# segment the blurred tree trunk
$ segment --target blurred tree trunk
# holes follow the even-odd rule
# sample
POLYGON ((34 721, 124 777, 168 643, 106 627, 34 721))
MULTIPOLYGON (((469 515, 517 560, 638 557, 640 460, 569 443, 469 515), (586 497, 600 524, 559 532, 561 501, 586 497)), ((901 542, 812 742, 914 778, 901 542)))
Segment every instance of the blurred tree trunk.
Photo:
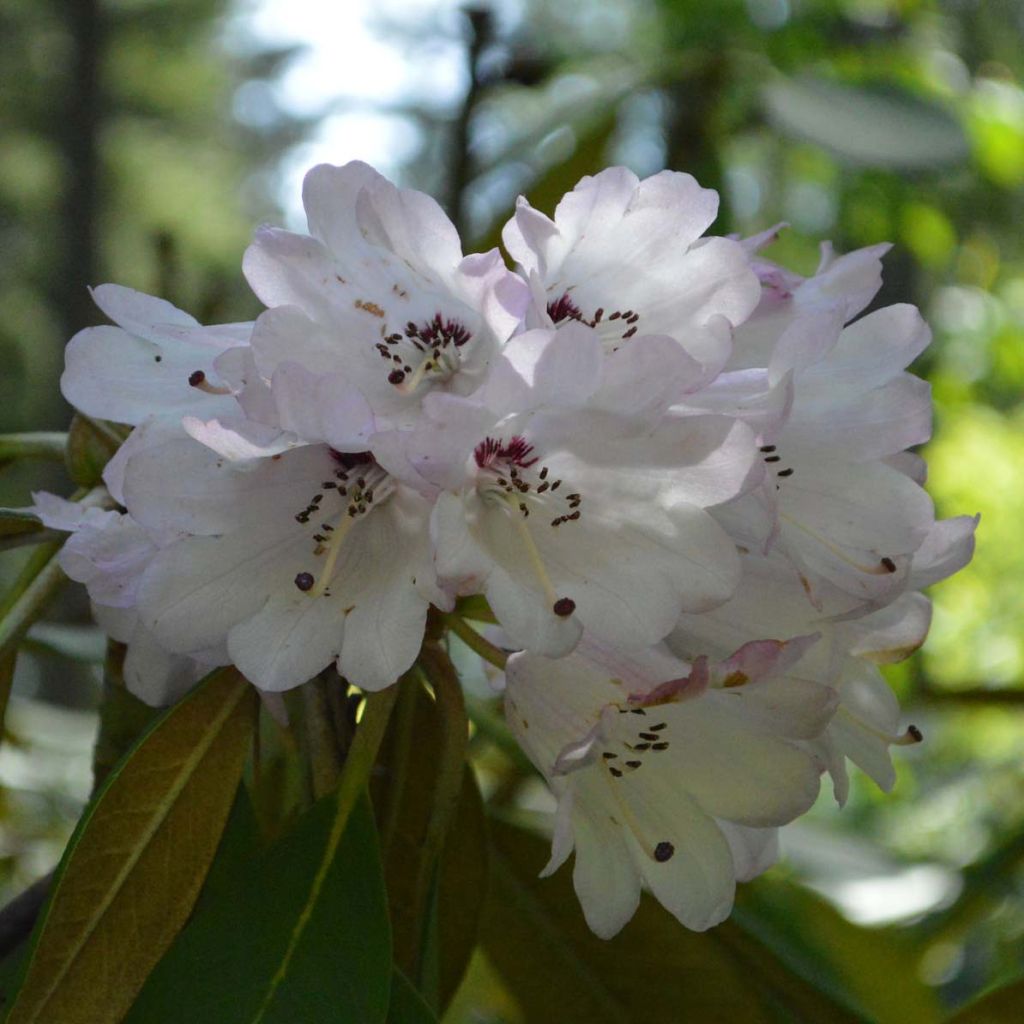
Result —
POLYGON ((54 304, 59 311, 64 343, 73 333, 97 319, 87 286, 97 284, 97 251, 99 188, 99 131, 102 118, 102 90, 100 76, 104 34, 100 0, 74 0, 65 7, 72 45, 63 120, 57 129, 57 141, 62 153, 64 168, 64 182, 61 222, 63 236, 59 248, 64 257, 55 285, 54 304))

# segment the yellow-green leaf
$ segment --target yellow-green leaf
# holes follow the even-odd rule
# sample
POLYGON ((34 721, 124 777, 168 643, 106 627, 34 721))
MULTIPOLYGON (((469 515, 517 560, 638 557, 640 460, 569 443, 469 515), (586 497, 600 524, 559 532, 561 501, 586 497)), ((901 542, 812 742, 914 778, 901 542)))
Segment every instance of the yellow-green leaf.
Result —
POLYGON ((121 1020, 147 976, 187 919, 210 865, 231 805, 249 746, 255 711, 255 694, 233 668, 213 672, 190 696, 161 717, 110 775, 73 836, 59 870, 54 893, 36 931, 35 946, 24 982, 6 1024, 112 1024, 121 1020))

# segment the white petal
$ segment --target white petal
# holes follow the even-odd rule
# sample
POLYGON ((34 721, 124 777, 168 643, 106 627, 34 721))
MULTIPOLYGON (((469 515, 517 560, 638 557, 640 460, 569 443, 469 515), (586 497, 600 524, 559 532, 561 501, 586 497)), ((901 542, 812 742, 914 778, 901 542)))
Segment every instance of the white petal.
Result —
POLYGON ((795 399, 784 437, 794 438, 800 446, 830 451, 839 457, 860 461, 885 457, 926 441, 931 437, 931 391, 928 383, 908 374, 901 374, 889 382, 866 393, 847 394, 836 390, 818 390, 809 396, 803 393, 802 382, 798 380, 795 399))
MULTIPOLYGON (((805 812, 818 796, 820 767, 806 753, 770 732, 759 716, 744 714, 742 696, 726 691, 710 691, 697 700, 678 705, 666 705, 660 712, 670 726, 664 732, 670 748, 658 753, 680 778, 686 778, 686 788, 708 814, 743 824, 761 827, 784 824, 805 812)), ((649 757, 644 767, 654 768, 654 759, 649 757)), ((666 774, 660 770, 652 770, 651 776, 666 774)), ((643 767, 632 775, 640 776, 643 767)))
POLYGON ((392 684, 414 661, 421 647, 428 605, 421 592, 424 584, 433 575, 427 540, 428 504, 410 492, 403 492, 363 519, 353 531, 337 572, 338 582, 331 587, 345 598, 347 609, 346 629, 338 668, 347 679, 366 690, 378 690, 392 684))
POLYGON ((931 624, 931 602, 921 594, 907 592, 887 607, 846 625, 844 632, 850 639, 849 652, 879 664, 898 662, 906 658, 923 644, 931 624))
POLYGON ((163 345, 138 337, 119 328, 102 326, 84 329, 71 339, 65 353, 65 368, 61 378, 61 390, 67 400, 86 415, 135 425, 154 415, 172 417, 207 411, 213 416, 233 406, 231 396, 211 395, 189 385, 189 374, 198 369, 212 375, 218 349, 198 346, 185 342, 163 345))
POLYGON ((577 799, 577 810, 572 817, 576 855, 573 873, 574 886, 589 927, 601 938, 610 939, 631 919, 639 905, 641 891, 640 876, 621 826, 613 823, 599 806, 593 812, 582 807, 586 799, 582 794, 577 799))
POLYGON ((385 180, 371 166, 359 161, 353 161, 341 166, 323 164, 313 167, 305 176, 303 183, 303 201, 310 232, 335 254, 345 254, 353 250, 357 252, 366 246, 356 219, 356 201, 361 190, 385 180))
POLYGON ((140 622, 129 641, 123 668, 124 680, 129 691, 149 705, 155 707, 165 707, 178 701, 191 689, 206 670, 189 657, 169 653, 140 622))
POLYGON ((272 391, 283 429, 290 431, 307 441, 325 441, 339 451, 365 451, 375 427, 373 412, 361 392, 342 374, 317 375, 298 363, 286 362, 278 365, 272 377, 272 391))
POLYGON ((765 829, 757 829, 740 826, 724 821, 717 821, 718 827, 728 842, 733 861, 737 882, 745 882, 757 877, 775 864, 779 857, 778 830, 773 828, 765 829))
POLYGON ((232 627, 256 614, 273 593, 295 591, 294 576, 308 566, 310 557, 309 539, 303 534, 282 539, 243 531, 222 537, 192 537, 161 551, 149 566, 141 582, 138 595, 140 618, 171 651, 190 652, 209 648, 223 642, 232 627))
POLYGON ((290 450, 300 443, 295 437, 276 428, 237 417, 204 421, 192 416, 185 416, 182 420, 182 427, 185 433, 215 453, 231 461, 241 462, 268 457, 290 450))
POLYGON ((975 544, 975 533, 980 517, 976 515, 956 517, 935 522, 913 558, 909 585, 916 589, 929 586, 951 576, 965 566, 973 556, 975 544))
POLYGON ((128 464, 125 481, 125 499, 131 514, 147 527, 176 529, 195 535, 212 535, 256 529, 265 535, 282 536, 297 527, 294 518, 320 489, 321 482, 332 478, 336 465, 325 446, 305 446, 281 455, 245 463, 231 462, 190 438, 178 441, 169 441, 136 455, 128 464))
POLYGON ((292 587, 272 593, 257 614, 234 626, 228 634, 228 649, 233 662, 252 683, 263 690, 282 691, 307 682, 336 658, 341 646, 344 616, 339 599, 322 596, 315 598, 292 587))
POLYGON ((666 776, 643 779, 641 769, 614 781, 622 786, 624 797, 644 831, 642 837, 627 831, 627 838, 636 864, 654 897, 686 927, 696 931, 703 931, 721 922, 731 911, 735 889, 734 869, 728 844, 715 822, 666 776), (664 861, 657 861, 652 852, 662 842, 672 843, 673 854, 664 861))

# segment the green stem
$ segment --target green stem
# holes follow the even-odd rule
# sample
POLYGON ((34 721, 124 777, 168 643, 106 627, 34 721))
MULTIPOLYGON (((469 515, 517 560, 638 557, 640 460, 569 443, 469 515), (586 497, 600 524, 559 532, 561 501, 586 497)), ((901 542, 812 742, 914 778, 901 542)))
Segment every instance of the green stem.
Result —
POLYGON ((50 544, 62 540, 63 536, 60 532, 43 528, 43 529, 28 530, 18 533, 0 537, 0 552, 17 548, 45 544, 50 544))
POLYGON ((462 642, 486 661, 498 668, 504 670, 508 657, 507 653, 488 641, 478 633, 462 618, 454 614, 445 615, 445 622, 451 630, 462 642))
MULTIPOLYGON (((0 612, 0 660, 14 653, 30 627, 67 580, 58 562, 60 545, 50 544, 39 548, 35 554, 45 556, 41 559, 33 558, 31 568, 35 569, 37 563, 42 560, 42 565, 34 572, 31 580, 10 604, 0 612)), ((19 589, 16 583, 15 592, 19 589)))
POLYGON ((28 432, 26 433, 6 434, 0 435, 0 462, 26 458, 43 459, 53 461, 63 461, 67 440, 67 434, 60 432, 28 432))

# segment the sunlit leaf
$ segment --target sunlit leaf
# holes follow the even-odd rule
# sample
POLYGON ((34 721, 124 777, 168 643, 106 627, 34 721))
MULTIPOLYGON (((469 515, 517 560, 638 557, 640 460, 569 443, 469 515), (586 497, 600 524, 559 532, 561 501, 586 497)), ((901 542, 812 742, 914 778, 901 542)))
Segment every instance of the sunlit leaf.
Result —
POLYGON ((701 935, 686 930, 650 898, 645 897, 635 918, 612 941, 599 940, 586 926, 566 867, 547 880, 536 877, 548 857, 545 841, 524 830, 492 820, 491 882, 480 935, 485 952, 521 1007, 526 1020, 553 1020, 561 1024, 619 1022, 666 1024, 692 1020, 707 1024, 758 1024, 780 1020, 852 1024, 863 1018, 782 962, 769 947, 731 921, 701 935))
POLYGON ((34 952, 8 1023, 106 1024, 120 1021, 138 990, 190 913, 216 849, 250 743, 255 704, 253 690, 232 670, 220 670, 161 718, 111 774, 73 836, 60 867, 52 898, 37 927, 34 952))
POLYGON ((966 137, 958 120, 944 108, 893 86, 870 88, 812 78, 788 79, 778 77, 763 86, 762 95, 768 115, 780 130, 828 149, 847 162, 856 165, 911 169, 929 169, 963 161, 968 153, 966 137))
POLYGON ((148 980, 124 1024, 293 1024, 326 1021, 336 1024, 383 1024, 387 1015, 392 970, 389 927, 374 823, 366 799, 356 802, 339 845, 333 846, 332 832, 338 804, 331 796, 317 803, 282 840, 249 861, 237 853, 226 854, 235 866, 228 872, 216 866, 208 900, 206 892, 194 917, 148 980))
POLYGON ((914 952, 909 938, 890 929, 860 927, 845 919, 839 912, 809 890, 769 876, 741 889, 733 918, 786 961, 855 1004, 869 1019, 897 1020, 910 1024, 930 1024, 941 1019, 942 1013, 934 993, 915 975, 914 952), (892 976, 892 963, 907 964, 897 983, 892 976))

